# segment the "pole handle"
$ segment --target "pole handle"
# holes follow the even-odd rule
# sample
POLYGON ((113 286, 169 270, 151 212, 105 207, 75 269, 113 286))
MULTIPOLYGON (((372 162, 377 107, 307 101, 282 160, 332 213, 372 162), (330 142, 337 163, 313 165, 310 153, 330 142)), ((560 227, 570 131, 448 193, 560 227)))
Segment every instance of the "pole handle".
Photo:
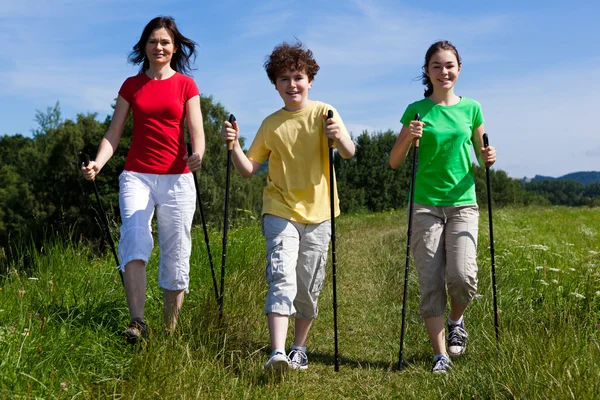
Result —
POLYGON ((86 168, 89 164, 90 160, 90 156, 88 154, 84 153, 83 156, 83 163, 86 168))
MULTIPOLYGON (((334 114, 332 110, 328 110, 327 115, 327 120, 333 118, 334 114)), ((328 146, 331 148, 333 148, 334 144, 334 141, 332 139, 328 139, 328 146)))
POLYGON ((188 142, 187 145, 187 149, 188 157, 192 155, 193 154, 192 151, 192 147, 191 142, 188 142))
MULTIPOLYGON (((228 151, 233 150, 234 142, 235 141, 231 140, 227 142, 227 145, 228 151)), ((232 114, 230 114, 228 121, 229 122, 233 125, 233 124, 236 120, 235 116, 232 114)))
MULTIPOLYGON (((414 117, 414 120, 417 121, 421 121, 420 114, 418 113, 416 113, 414 117)), ((414 146, 418 148, 419 146, 419 139, 415 139, 417 140, 414 140, 414 146)))
POLYGON ((483 136, 483 144, 486 149, 489 145, 489 139, 487 133, 484 133, 483 136))

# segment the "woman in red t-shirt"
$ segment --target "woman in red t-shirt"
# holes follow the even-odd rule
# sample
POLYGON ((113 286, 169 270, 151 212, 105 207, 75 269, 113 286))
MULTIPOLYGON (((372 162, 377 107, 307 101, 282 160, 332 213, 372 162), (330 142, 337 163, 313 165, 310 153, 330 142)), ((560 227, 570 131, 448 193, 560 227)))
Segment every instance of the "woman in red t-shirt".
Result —
POLYGON ((196 201, 192 172, 200 170, 205 144, 199 92, 194 80, 185 74, 190 71, 190 58, 195 55, 195 42, 181 35, 172 17, 156 17, 148 23, 128 59, 132 64, 141 65, 140 74, 126 79, 120 90, 110 126, 101 143, 95 160, 82 167, 84 178, 92 181, 113 154, 118 145, 128 113, 132 110, 134 123, 131 146, 126 159, 124 170, 120 176, 119 202, 122 221, 119 250, 121 264, 118 268, 122 271, 131 319, 130 326, 122 333, 127 340, 134 343, 146 337, 148 331, 144 318, 144 307, 146 295, 146 266, 153 247, 151 220, 156 208, 160 249, 159 282, 164 294, 164 321, 168 330, 174 329, 189 281, 189 259, 191 251, 191 227, 196 201), (187 157, 184 135, 184 122, 187 121, 193 152, 193 156, 187 157))

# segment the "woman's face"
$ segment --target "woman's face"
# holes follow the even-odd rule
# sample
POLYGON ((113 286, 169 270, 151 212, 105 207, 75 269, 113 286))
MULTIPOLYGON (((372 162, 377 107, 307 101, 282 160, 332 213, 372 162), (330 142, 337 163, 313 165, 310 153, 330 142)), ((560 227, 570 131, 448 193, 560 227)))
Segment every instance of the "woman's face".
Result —
POLYGON ((170 64, 172 56, 177 50, 174 43, 174 39, 170 32, 164 28, 160 28, 153 31, 150 35, 146 43, 145 52, 150 64, 160 66, 167 64, 170 64))

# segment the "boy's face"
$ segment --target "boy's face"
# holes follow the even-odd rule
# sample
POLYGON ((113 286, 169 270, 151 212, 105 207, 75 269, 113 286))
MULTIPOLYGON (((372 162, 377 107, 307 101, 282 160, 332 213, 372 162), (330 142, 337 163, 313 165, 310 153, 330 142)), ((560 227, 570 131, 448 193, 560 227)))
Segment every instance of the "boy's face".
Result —
POLYGON ((285 104, 285 109, 289 111, 296 111, 304 108, 309 105, 308 96, 308 92, 312 85, 312 81, 310 81, 307 75, 304 71, 295 71, 285 70, 277 77, 275 87, 285 104))

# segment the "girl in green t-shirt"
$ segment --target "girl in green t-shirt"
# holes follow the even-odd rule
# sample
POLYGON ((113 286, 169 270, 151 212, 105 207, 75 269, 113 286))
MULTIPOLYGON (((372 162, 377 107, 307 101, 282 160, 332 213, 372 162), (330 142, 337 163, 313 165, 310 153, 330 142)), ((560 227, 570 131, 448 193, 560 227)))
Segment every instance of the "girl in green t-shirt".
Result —
POLYGON ((419 140, 419 164, 414 185, 414 214, 411 240, 415 265, 418 273, 420 290, 420 313, 424 320, 434 353, 433 373, 446 373, 450 367, 450 356, 459 356, 465 352, 467 335, 463 314, 467 306, 474 297, 477 289, 477 273, 476 252, 479 214, 475 194, 474 174, 470 156, 471 148, 475 149, 479 163, 489 167, 497 160, 494 147, 483 148, 484 121, 479 102, 454 94, 454 87, 461 70, 461 60, 456 48, 449 41, 439 41, 430 46, 426 54, 423 68, 422 81, 426 87, 423 99, 409 104, 401 119, 402 129, 390 155, 390 166, 395 169, 401 166, 414 140, 419 140), (451 309, 448 318, 448 334, 445 339, 444 322, 447 299, 447 292, 450 298, 451 309), (421 117, 420 121, 413 119, 417 112, 421 117))

